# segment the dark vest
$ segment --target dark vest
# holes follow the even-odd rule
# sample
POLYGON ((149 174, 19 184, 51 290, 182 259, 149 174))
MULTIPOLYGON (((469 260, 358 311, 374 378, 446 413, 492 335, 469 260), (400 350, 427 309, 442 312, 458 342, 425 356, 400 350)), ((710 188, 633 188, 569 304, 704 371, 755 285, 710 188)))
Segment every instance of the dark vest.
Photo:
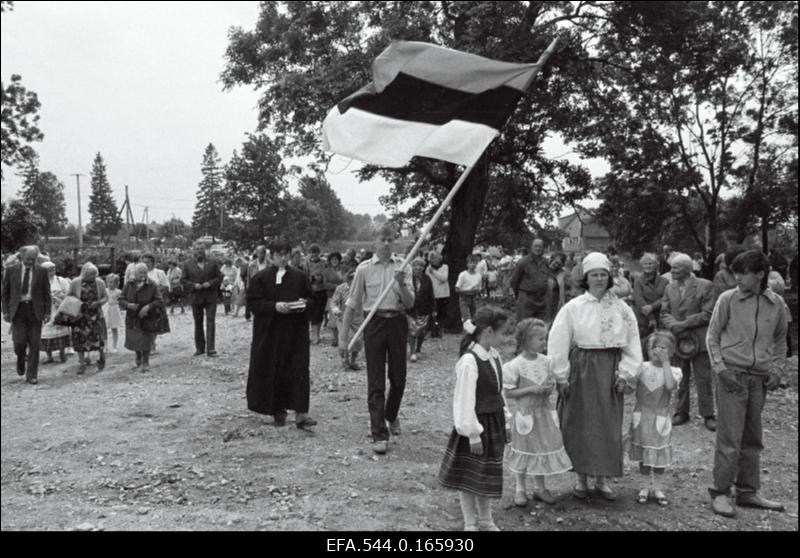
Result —
POLYGON ((471 349, 469 352, 474 355, 478 368, 478 377, 476 387, 476 401, 475 408, 476 414, 484 414, 502 411, 505 405, 500 391, 502 383, 502 367, 499 360, 495 360, 499 373, 500 385, 498 385, 498 377, 489 361, 485 361, 478 357, 471 349))

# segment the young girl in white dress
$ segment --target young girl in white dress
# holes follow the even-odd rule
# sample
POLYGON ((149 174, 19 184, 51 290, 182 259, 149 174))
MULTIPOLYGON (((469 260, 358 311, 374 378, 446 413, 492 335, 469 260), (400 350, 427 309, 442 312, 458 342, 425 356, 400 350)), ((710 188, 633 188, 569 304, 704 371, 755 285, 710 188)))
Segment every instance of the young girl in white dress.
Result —
POLYGON ((682 376, 681 368, 670 366, 670 360, 674 353, 676 341, 671 332, 661 330, 652 333, 645 342, 650 360, 642 364, 635 376, 627 381, 626 391, 635 391, 636 401, 632 416, 629 437, 629 456, 632 461, 638 461, 641 473, 649 481, 637 494, 637 503, 646 504, 649 498, 653 497, 659 505, 665 506, 669 503, 657 480, 663 476, 666 467, 670 466, 672 461, 671 438, 672 427, 670 402, 671 394, 680 383, 682 376))
POLYGON ((545 477, 566 472, 573 467, 565 449, 556 411, 550 400, 558 379, 554 373, 552 361, 543 353, 547 344, 547 326, 541 319, 527 318, 518 323, 517 331, 518 356, 504 366, 504 392, 507 399, 514 400, 516 404, 512 419, 511 447, 508 459, 509 470, 516 476, 515 505, 522 506, 527 505, 526 477, 532 476, 535 484, 534 499, 553 505, 557 500, 545 486, 545 477))
POLYGON ((119 287, 120 279, 118 275, 114 274, 108 274, 105 281, 107 288, 108 301, 106 309, 106 320, 107 326, 112 335, 112 345, 111 352, 116 353, 118 342, 118 330, 123 324, 122 318, 118 301, 121 294, 119 287))

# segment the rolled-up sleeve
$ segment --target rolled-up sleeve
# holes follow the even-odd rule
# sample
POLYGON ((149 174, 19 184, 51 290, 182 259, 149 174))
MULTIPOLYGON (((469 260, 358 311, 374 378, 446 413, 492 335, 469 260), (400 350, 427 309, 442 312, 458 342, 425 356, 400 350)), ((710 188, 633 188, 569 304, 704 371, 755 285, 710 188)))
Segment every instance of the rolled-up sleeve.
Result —
POLYGON ((349 295, 345 303, 347 307, 356 310, 359 306, 363 306, 363 299, 365 291, 365 275, 364 268, 359 266, 356 270, 350 288, 349 295))
POLYGON ((479 422, 475 411, 478 370, 474 356, 468 354, 461 357, 456 365, 456 382, 453 401, 453 415, 455 430, 462 436, 469 438, 471 444, 480 442, 480 436, 483 432, 483 427, 479 422))

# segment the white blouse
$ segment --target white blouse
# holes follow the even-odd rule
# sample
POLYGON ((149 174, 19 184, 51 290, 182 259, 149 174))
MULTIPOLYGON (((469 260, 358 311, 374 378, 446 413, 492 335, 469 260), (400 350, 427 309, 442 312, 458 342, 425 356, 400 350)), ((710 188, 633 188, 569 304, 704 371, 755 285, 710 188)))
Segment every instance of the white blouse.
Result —
POLYGON ((621 348, 622 356, 618 366, 617 375, 627 379, 633 378, 643 361, 637 323, 633 309, 608 290, 600 300, 588 292, 571 300, 563 306, 556 316, 551 327, 548 339, 548 354, 554 362, 554 370, 561 382, 569 379, 569 353, 571 348, 576 346, 585 349, 621 348))
MULTIPOLYGON (((479 422, 475 411, 476 397, 476 390, 478 375, 478 363, 472 354, 464 353, 455 365, 456 381, 453 402, 453 416, 455 428, 458 434, 469 438, 471 444, 480 442, 480 436, 483 432, 483 427, 479 422)), ((497 377, 498 390, 501 394, 502 388, 499 371, 496 366, 496 361, 500 361, 500 357, 497 351, 493 348, 488 351, 478 344, 474 342, 469 349, 483 361, 489 361, 497 377)), ((507 419, 510 414, 504 405, 504 413, 507 419)))

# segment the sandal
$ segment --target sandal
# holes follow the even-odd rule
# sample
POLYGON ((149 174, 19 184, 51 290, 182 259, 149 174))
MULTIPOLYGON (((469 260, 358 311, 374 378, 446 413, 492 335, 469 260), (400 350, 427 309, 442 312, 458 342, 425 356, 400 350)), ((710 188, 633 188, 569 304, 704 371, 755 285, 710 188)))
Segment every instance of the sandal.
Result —
POLYGON ((669 505, 669 501, 668 500, 662 491, 658 490, 653 491, 653 495, 657 502, 659 506, 665 506, 669 505))
POLYGON ((646 504, 648 501, 650 492, 648 488, 644 488, 639 491, 639 492, 636 499, 637 503, 642 504, 646 504))
POLYGON ((524 490, 516 490, 513 501, 515 506, 522 507, 527 506, 528 502, 526 494, 524 490))
POLYGON ((588 498, 588 486, 584 483, 577 483, 572 490, 573 496, 579 499, 584 499, 588 498))

